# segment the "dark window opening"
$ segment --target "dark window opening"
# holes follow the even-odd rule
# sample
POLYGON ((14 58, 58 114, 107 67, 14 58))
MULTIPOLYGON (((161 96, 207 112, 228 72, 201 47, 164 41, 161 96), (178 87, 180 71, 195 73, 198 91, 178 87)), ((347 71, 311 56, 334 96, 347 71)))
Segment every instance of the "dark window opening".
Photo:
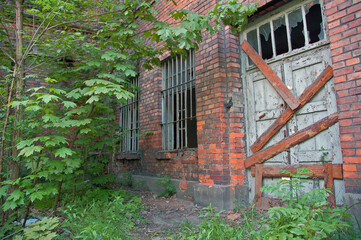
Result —
POLYGON ((274 31, 275 40, 276 50, 276 55, 279 55, 288 52, 288 46, 287 33, 286 24, 284 16, 280 18, 273 21, 274 31))
POLYGON ((194 52, 190 51, 186 57, 181 56, 177 56, 168 60, 163 63, 163 87, 162 91, 163 105, 162 123, 163 147, 166 150, 171 150, 189 148, 197 148, 196 107, 195 80, 194 52))
POLYGON ((291 44, 292 50, 293 50, 304 47, 305 45, 304 29, 302 13, 301 9, 297 9, 289 14, 289 19, 291 38, 291 44))
POLYGON ((272 43, 271 32, 270 23, 268 23, 263 25, 259 28, 260 34, 261 46, 262 58, 265 59, 269 59, 273 57, 272 43))
POLYGON ((323 24, 321 12, 321 8, 320 4, 316 4, 310 7, 311 8, 306 7, 306 13, 307 11, 306 17, 307 27, 309 38, 309 43, 314 43, 324 39, 323 24))

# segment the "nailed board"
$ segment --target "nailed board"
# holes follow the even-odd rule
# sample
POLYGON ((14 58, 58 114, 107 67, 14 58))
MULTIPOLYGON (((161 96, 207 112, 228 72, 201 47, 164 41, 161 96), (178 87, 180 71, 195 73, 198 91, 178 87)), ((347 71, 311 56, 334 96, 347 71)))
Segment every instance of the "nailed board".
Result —
MULTIPOLYGON (((253 152, 259 152, 276 144, 323 119, 328 117, 337 111, 335 96, 333 88, 332 71, 328 47, 322 46, 314 50, 292 55, 286 58, 266 62, 271 70, 283 81, 285 85, 300 102, 300 106, 292 110, 283 98, 277 91, 257 66, 247 66, 247 55, 243 51, 243 63, 242 68, 245 98, 245 102, 247 134, 246 134, 248 146, 252 146, 253 152), (259 139, 268 129, 274 128, 266 140, 259 139), (288 114, 278 125, 276 130, 273 125, 278 118, 282 118, 282 114, 288 114)), ((294 145, 290 145, 284 149, 286 151, 274 153, 267 161, 260 161, 265 163, 265 167, 270 164, 315 164, 322 160, 326 162, 342 163, 338 129, 338 124, 333 122, 327 130, 319 131, 317 135, 304 139, 294 145)), ((255 180, 250 178, 251 200, 255 194, 254 188, 255 180)), ((342 197, 343 187, 338 184, 336 190, 342 197)), ((249 147, 248 158, 252 158, 253 153, 249 147)), ((246 159, 246 166, 249 167, 256 163, 248 164, 246 159)))
POLYGON ((256 202, 258 208, 261 209, 262 205, 262 194, 261 190, 262 186, 263 178, 284 177, 289 177, 289 174, 281 173, 280 174, 280 170, 286 170, 290 172, 294 172, 298 168, 305 167, 313 171, 313 175, 309 174, 309 178, 320 178, 324 179, 324 188, 331 189, 331 193, 327 199, 332 207, 335 207, 335 192, 334 179, 343 179, 342 164, 334 165, 330 163, 325 163, 321 165, 293 165, 281 166, 277 165, 269 166, 264 166, 261 164, 256 164, 252 169, 252 174, 255 178, 255 195, 254 202, 256 202))

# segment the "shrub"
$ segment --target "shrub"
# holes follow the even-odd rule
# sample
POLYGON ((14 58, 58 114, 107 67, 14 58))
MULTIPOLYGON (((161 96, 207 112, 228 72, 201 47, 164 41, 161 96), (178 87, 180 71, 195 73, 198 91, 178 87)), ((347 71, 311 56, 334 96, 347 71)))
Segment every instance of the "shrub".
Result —
POLYGON ((291 178, 282 180, 275 184, 267 185, 262 188, 262 191, 274 193, 285 201, 283 206, 275 207, 269 209, 264 220, 265 224, 260 233, 263 239, 329 239, 338 231, 350 228, 350 224, 342 220, 349 217, 346 207, 331 208, 326 200, 327 196, 332 192, 328 189, 314 189, 307 193, 303 193, 304 185, 308 176, 306 174, 312 173, 308 168, 299 168, 293 173, 286 171, 282 172, 290 174, 291 178))
POLYGON ((161 179, 157 180, 156 183, 157 184, 161 185, 163 188, 164 189, 157 194, 160 196, 169 197, 175 194, 176 193, 176 189, 171 181, 171 179, 170 177, 166 175, 161 179))

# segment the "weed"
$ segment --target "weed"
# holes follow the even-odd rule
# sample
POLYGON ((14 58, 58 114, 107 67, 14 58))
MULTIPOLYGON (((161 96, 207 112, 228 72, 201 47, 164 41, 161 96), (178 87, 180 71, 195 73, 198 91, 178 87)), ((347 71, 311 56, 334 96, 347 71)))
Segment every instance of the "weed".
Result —
POLYGON ((203 209, 206 211, 199 216, 203 218, 203 222, 196 227, 187 226, 183 226, 181 234, 177 239, 191 239, 189 240, 198 239, 215 239, 219 240, 244 239, 252 239, 255 234, 257 229, 251 228, 255 225, 245 224, 238 225, 231 223, 226 222, 225 220, 221 218, 222 211, 218 211, 210 206, 203 209))
POLYGON ((130 239, 130 231, 134 229, 135 225, 135 222, 140 220, 141 199, 134 197, 129 197, 125 191, 106 190, 100 189, 95 189, 92 191, 88 191, 86 195, 82 197, 78 197, 73 204, 67 204, 63 214, 65 218, 63 225, 65 229, 64 235, 70 235, 72 239, 130 239))
POLYGON ((349 223, 342 220, 349 217, 345 207, 335 208, 331 208, 326 200, 327 196, 332 192, 328 189, 314 189, 307 193, 303 193, 305 180, 312 171, 306 168, 299 168, 293 173, 286 171, 282 172, 290 174, 291 178, 282 180, 275 184, 268 185, 263 187, 262 191, 274 193, 282 198, 287 203, 282 206, 270 208, 265 219, 263 221, 265 224, 260 233, 263 239, 327 239, 331 237, 338 231, 347 229, 351 227, 349 223))
POLYGON ((120 175, 122 175, 121 178, 120 183, 122 186, 131 187, 132 187, 134 183, 133 180, 132 173, 130 172, 125 172, 120 175))
MULTIPOLYGON (((176 193, 176 189, 171 181, 171 178, 169 176, 165 175, 162 179, 157 180, 156 183, 157 184, 161 185, 164 189, 157 194, 160 196, 169 197, 175 194, 176 193)), ((159 177, 161 176, 159 175, 158 175, 159 177)))

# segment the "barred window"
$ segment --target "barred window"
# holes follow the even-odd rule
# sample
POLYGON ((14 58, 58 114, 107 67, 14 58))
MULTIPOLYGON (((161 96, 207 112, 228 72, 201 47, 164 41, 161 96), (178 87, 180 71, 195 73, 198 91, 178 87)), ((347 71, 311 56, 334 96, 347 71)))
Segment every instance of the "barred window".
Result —
MULTIPOLYGON (((129 99, 126 104, 121 104, 120 109, 120 126, 123 133, 121 141, 121 145, 120 147, 122 152, 137 152, 139 147, 139 124, 138 117, 139 119, 138 112, 138 93, 139 92, 135 91, 135 96, 129 99)), ((138 87, 138 80, 139 79, 135 78, 131 81, 133 86, 138 87)))
POLYGON ((197 148, 196 107, 195 82, 195 61, 194 50, 189 50, 186 57, 179 55, 163 62, 162 67, 162 136, 163 134, 162 142, 164 150, 172 150, 188 148, 197 148))

